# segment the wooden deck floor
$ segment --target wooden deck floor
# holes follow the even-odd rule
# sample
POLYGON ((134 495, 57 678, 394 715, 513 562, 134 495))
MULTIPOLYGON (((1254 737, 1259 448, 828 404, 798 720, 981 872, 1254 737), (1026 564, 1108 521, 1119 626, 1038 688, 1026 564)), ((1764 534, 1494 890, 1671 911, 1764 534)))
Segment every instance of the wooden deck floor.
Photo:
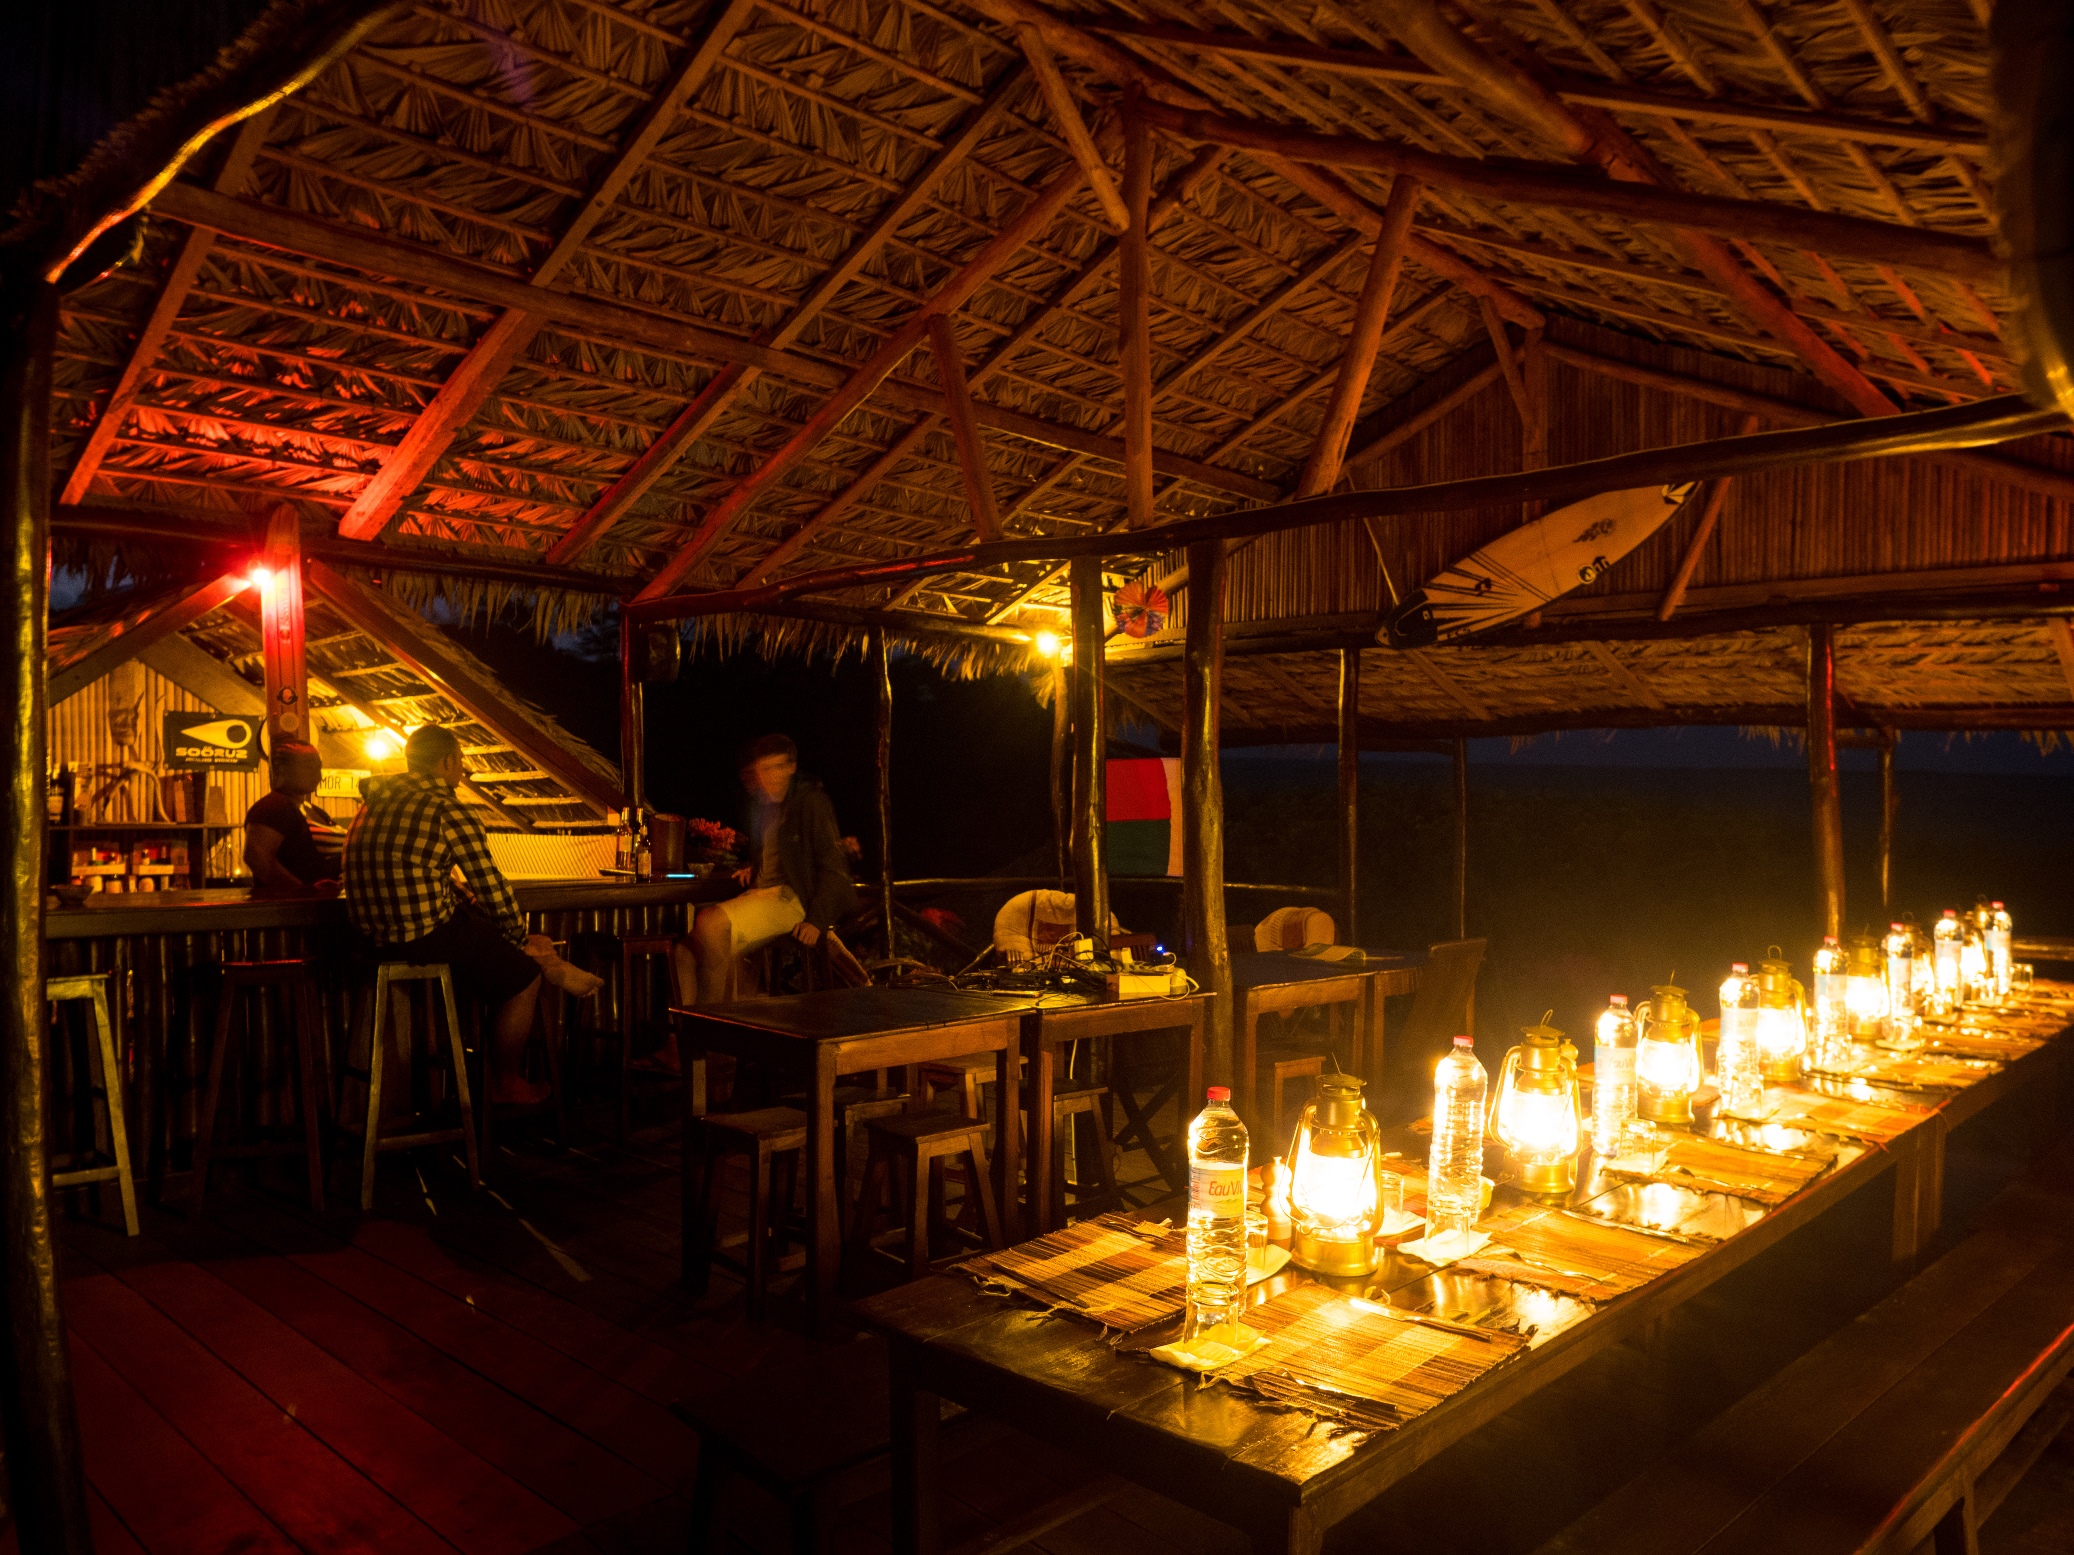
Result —
MULTIPOLYGON (((676 1142, 658 1129, 622 1148, 501 1153, 491 1190, 472 1194, 454 1161, 434 1155, 385 1161, 379 1213, 311 1215, 289 1178, 253 1186, 227 1171, 204 1224, 156 1209, 135 1241, 92 1219, 64 1223, 64 1292, 100 1550, 106 1555, 381 1551, 383 1555, 647 1555, 684 1550, 696 1442, 666 1406, 690 1394, 757 1386, 758 1371, 818 1352, 782 1301, 774 1322, 751 1326, 741 1317, 739 1288, 718 1271, 708 1297, 692 1302, 676 1287, 676 1142)), ((1705 1311, 1677 1314, 1644 1346, 1619 1348, 1427 1467, 1334 1537, 1337 1549, 1524 1551, 1589 1500, 1637 1442, 1689 1429, 1879 1293, 1879 1281, 1841 1277, 1839 1257, 1882 1236, 1882 1206, 1869 1206, 1863 1227, 1832 1226, 1806 1277, 1785 1266, 1726 1283, 1705 1311), (1516 1489, 1463 1524, 1463 1493, 1497 1474, 1516 1489)), ((1235 1533, 1133 1488, 1025 1541, 989 1537, 1092 1478, 1096 1470, 1001 1427, 977 1430, 949 1466, 946 1547, 1040 1555, 1242 1555, 1235 1533)), ((2017 1555, 2074 1552, 2074 1441, 2061 1441, 1986 1530, 1983 1548, 2017 1555)), ((787 1531, 773 1504, 745 1489, 728 1501, 729 1550, 782 1551, 787 1531)), ((836 1549, 866 1555, 890 1548, 883 1490, 846 1511, 836 1549)))

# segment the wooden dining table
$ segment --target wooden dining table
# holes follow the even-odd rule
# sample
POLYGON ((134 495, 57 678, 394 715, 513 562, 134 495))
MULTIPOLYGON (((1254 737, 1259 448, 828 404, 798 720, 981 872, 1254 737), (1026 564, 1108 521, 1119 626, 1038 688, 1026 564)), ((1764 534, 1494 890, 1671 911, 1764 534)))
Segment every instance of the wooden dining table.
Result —
POLYGON ((1257 1073, 1260 1023, 1265 1014, 1285 1015, 1322 1006, 1351 1011, 1334 1036, 1345 1043, 1347 1068, 1377 1088, 1382 1082, 1386 1027, 1384 1002, 1388 997, 1417 991, 1424 962, 1423 954, 1376 949, 1361 960, 1327 961, 1287 951, 1261 951, 1237 954, 1231 957, 1234 989, 1235 1097, 1238 1109, 1251 1123, 1260 1120, 1253 1089, 1257 1073))
MULTIPOLYGON (((1925 1109, 1912 1127, 1884 1141, 1783 1131, 1781 1125, 1717 1121, 1713 1136, 1776 1150, 1817 1141, 1837 1152, 1832 1167, 1771 1208, 1725 1193, 1613 1176, 1586 1158, 1579 1186, 1553 1213, 1627 1227, 1680 1251, 1675 1266, 1600 1304, 1530 1282, 1431 1266, 1390 1249, 1374 1277, 1325 1283, 1407 1313, 1496 1315, 1495 1326, 1534 1326, 1531 1346, 1391 1431, 1322 1430, 1318 1419, 1152 1361, 1144 1352, 1178 1335, 1179 1320, 1119 1338, 1071 1315, 1033 1322, 1033 1307, 949 1272, 858 1302, 852 1312, 890 1342, 894 1471, 893 1533, 898 1555, 937 1555, 937 1423, 943 1398, 994 1417, 1245 1532, 1263 1555, 1318 1551, 1327 1531, 1439 1453, 1593 1356, 1640 1334, 1651 1322, 1894 1172, 1894 1258, 1907 1268, 1936 1228, 1945 1137, 1953 1125, 2016 1089, 2058 1079, 2072 1047, 2063 1024, 2052 1039, 1964 1087, 1909 1097, 1925 1109)), ((1898 1092, 1821 1080, 1776 1093, 1782 1103, 1896 1099, 1898 1092)), ((1287 1269, 1248 1292, 1253 1302, 1272 1300, 1313 1277, 1287 1269)), ((1486 1225, 1533 1204, 1501 1180, 1486 1225)), ((1422 1158, 1424 1142, 1403 1133, 1386 1141, 1422 1158)), ((1162 1209, 1185 1216, 1180 1200, 1162 1209)))
MULTIPOLYGON (((1024 1017, 1037 1001, 1036 995, 968 992, 936 987, 859 987, 672 1009, 686 1053, 723 1053, 804 1089, 807 1096, 808 1288, 816 1327, 824 1327, 833 1314, 841 1248, 840 1218, 842 1166, 836 1151, 835 1091, 840 1077, 990 1052, 996 1054, 997 1097, 1015 1098, 1024 1017)), ((1018 1235, 1021 1158, 1017 1106, 999 1105, 992 1172, 1006 1236, 1018 1235)), ((692 1151, 683 1151, 685 1182, 682 1242, 687 1278, 693 1277, 705 1227, 697 1222, 692 1151)), ((686 1086, 686 1139, 694 1133, 692 1087, 686 1086)))

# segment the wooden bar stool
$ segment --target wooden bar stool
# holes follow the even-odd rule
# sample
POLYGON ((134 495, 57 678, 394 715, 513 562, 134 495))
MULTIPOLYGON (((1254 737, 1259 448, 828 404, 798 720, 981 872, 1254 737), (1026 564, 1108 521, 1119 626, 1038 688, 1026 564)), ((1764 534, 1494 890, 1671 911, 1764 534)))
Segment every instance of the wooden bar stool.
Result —
MULTIPOLYGON (((997 1054, 985 1052, 929 1062, 919 1066, 918 1075, 923 1107, 931 1106, 939 1090, 957 1089, 962 1096, 965 1115, 983 1119, 988 1115, 983 1104, 985 1088, 995 1082, 997 1071, 997 1054)), ((1018 1056, 1018 1074, 1026 1072, 1027 1060, 1018 1056)))
MULTIPOLYGON (((482 1183, 475 1119, 468 1079, 466 1052, 450 969, 446 963, 415 964, 385 960, 376 966, 369 1035, 367 1115, 364 1128, 361 1209, 371 1211, 377 1153, 429 1144, 462 1142, 471 1185, 479 1189, 482 1183), (460 1117, 459 1127, 414 1130, 396 1134, 384 1133, 381 1122, 381 1103, 392 986, 412 982, 436 984, 437 997, 428 989, 428 1004, 445 1013, 451 1068, 460 1117)), ((435 1037, 428 1052, 436 1057, 439 1045, 435 1037)), ((427 1018, 428 1033, 437 1022, 427 1018)))
POLYGON ((899 1179, 899 1202, 905 1206, 908 1279, 918 1279, 929 1272, 931 1226, 943 1221, 945 1162, 960 1156, 967 1156, 967 1194, 977 1198, 987 1246, 997 1249, 1003 1245, 997 1208, 988 1171, 985 1122, 977 1117, 936 1114, 914 1114, 869 1120, 866 1125, 869 1142, 865 1178, 852 1218, 851 1245, 860 1255, 871 1248, 883 1196, 891 1176, 899 1179))
POLYGON ((320 1102, 320 1083, 328 1087, 317 991, 311 962, 299 959, 223 963, 217 1001, 213 1049, 194 1156, 194 1187, 190 1214, 197 1220, 202 1214, 210 1165, 214 1156, 245 1157, 306 1154, 310 1206, 320 1213, 324 1207, 323 1124, 328 1111, 320 1102), (280 988, 285 1006, 292 1007, 302 1141, 262 1140, 219 1147, 215 1144, 218 1112, 225 1074, 233 1062, 245 1063, 247 1046, 255 1030, 243 997, 249 992, 263 997, 267 988, 280 988), (234 1039, 233 1026, 240 1014, 245 1016, 234 1039))
POLYGON ((783 1223, 795 1197, 807 1136, 807 1113, 783 1106, 736 1113, 704 1115, 694 1118, 695 1132, 684 1144, 701 1168, 696 1191, 703 1258, 693 1260, 698 1273, 692 1282, 699 1293, 705 1289, 705 1270, 716 1260, 742 1274, 746 1282, 745 1310, 752 1322, 760 1318, 768 1281, 772 1241, 783 1234, 783 1223), (743 1261, 737 1264, 719 1254, 714 1193, 721 1164, 730 1155, 744 1155, 749 1161, 749 1209, 747 1244, 743 1261), (773 1163, 783 1160, 783 1189, 774 1214, 772 1193, 773 1163))
POLYGON ((1110 1088, 1092 1081, 1070 1082, 1054 1090, 1051 1162, 1052 1204, 1066 1205, 1065 1165, 1069 1133, 1075 1117, 1085 1115, 1091 1120, 1096 1152, 1095 1168, 1100 1192, 1090 1192, 1085 1179, 1086 1165, 1081 1163, 1083 1181, 1076 1185, 1071 1207, 1085 1214, 1115 1209, 1122 1201, 1114 1167, 1115 1151, 1104 1103, 1110 1088))
MULTIPOLYGON (((872 1119, 901 1115, 909 1110, 910 1097, 904 1092, 882 1091, 872 1085, 838 1085, 834 1093, 834 1115, 838 1141, 837 1154, 844 1164, 845 1203, 854 1203, 862 1184, 868 1149, 865 1125, 872 1119)), ((794 1092, 778 1098, 781 1105, 806 1110, 809 1099, 805 1092, 794 1092)))
POLYGON ((45 998, 52 1007, 79 1000, 88 1003, 93 1030, 87 1044, 88 1068, 98 1064, 101 1074, 101 1091, 108 1126, 109 1148, 104 1156, 96 1142, 71 1154, 90 1163, 51 1171, 51 1186, 66 1188, 113 1180, 118 1184, 127 1236, 139 1236, 140 1229, 126 1123, 122 1072, 113 1034, 108 985, 112 973, 62 975, 47 980, 45 998))
MULTIPOLYGON (((655 1019, 647 1009, 653 981, 648 959, 659 956, 665 960, 665 975, 674 975, 669 964, 678 938, 675 934, 623 935, 619 939, 621 976, 620 987, 616 1140, 624 1144, 630 1125, 632 1083, 637 1079, 674 1085, 680 1083, 691 1086, 688 1112, 697 1117, 708 1110, 706 1057, 680 1050, 681 1079, 662 1071, 634 1070, 632 1063, 634 1037, 642 1018, 655 1019)), ((665 1012, 674 1001, 673 997, 664 1001, 665 1012)))

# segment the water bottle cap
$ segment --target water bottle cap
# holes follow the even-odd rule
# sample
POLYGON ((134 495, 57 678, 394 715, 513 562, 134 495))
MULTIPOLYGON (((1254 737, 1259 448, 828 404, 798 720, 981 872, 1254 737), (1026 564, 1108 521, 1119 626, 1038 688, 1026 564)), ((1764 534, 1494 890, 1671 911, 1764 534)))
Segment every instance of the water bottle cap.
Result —
POLYGON ((1903 932, 1905 925, 1900 922, 1892 922, 1890 925, 1890 932, 1903 932))
POLYGON ((1732 974, 1748 974, 1748 963, 1734 962, 1731 967, 1732 974))
POLYGON ((1208 1088, 1206 1095, 1209 1103, 1228 1103, 1232 1094, 1228 1087, 1214 1086, 1208 1088))
MULTIPOLYGON (((1839 941, 1838 937, 1834 935, 1824 935, 1823 942, 1824 945, 1837 945, 1839 941)), ((1894 926, 1899 928, 1899 925, 1894 926)))
POLYGON ((1622 994, 1615 994, 1610 997, 1609 1003, 1613 1006, 1623 1008, 1627 1007, 1628 1001, 1627 995, 1622 994))
POLYGON ((1474 1048, 1473 1038, 1467 1035, 1456 1035, 1453 1040, 1454 1046, 1462 1048, 1474 1048))
POLYGON ((1992 901, 1990 905, 1992 910, 1999 911, 2004 910, 2005 904, 2001 901, 1992 901))
POLYGON ((1955 909, 1948 908, 1943 910, 1943 917, 1949 919, 1956 918, 1957 914, 1955 909))

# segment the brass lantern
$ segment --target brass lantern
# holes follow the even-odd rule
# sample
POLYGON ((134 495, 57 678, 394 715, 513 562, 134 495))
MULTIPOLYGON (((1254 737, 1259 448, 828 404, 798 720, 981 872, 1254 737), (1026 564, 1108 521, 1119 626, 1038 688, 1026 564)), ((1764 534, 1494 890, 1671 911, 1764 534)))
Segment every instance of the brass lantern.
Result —
POLYGON ((1852 937, 1848 947, 1845 996, 1847 1033, 1854 1041, 1873 1042, 1884 1036, 1889 1012, 1889 994, 1883 941, 1870 936, 1852 937))
POLYGON ((1500 1070, 1490 1111, 1489 1129, 1492 1137, 1506 1149, 1518 1170, 1521 1190, 1533 1195, 1563 1195, 1574 1189, 1582 1126, 1576 1070, 1576 1051, 1561 1032, 1547 1023, 1551 1010, 1541 1024, 1523 1029, 1523 1042, 1509 1051, 1500 1070))
POLYGON ((1379 1218, 1380 1133, 1377 1123, 1362 1104, 1362 1080, 1339 1072, 1321 1076, 1316 1097, 1303 1109, 1294 1137, 1289 1194, 1291 1227, 1290 1256, 1296 1264, 1320 1274, 1342 1276, 1372 1274, 1379 1262, 1374 1240, 1379 1218))
POLYGON ((1773 946, 1772 955, 1759 964, 1759 1004, 1756 1027, 1757 1043, 1764 1081, 1773 1084, 1788 1084, 1800 1079, 1808 1042, 1807 1001, 1804 986, 1793 976, 1789 964, 1779 957, 1779 947, 1773 946))
POLYGON ((1654 998, 1642 1003, 1636 1010, 1638 1036, 1636 1065, 1638 1112, 1643 1119, 1656 1123, 1688 1125, 1693 1121, 1692 1097, 1701 1087, 1705 1068, 1697 1014, 1686 1002, 1685 990, 1670 984, 1653 987, 1654 998))

